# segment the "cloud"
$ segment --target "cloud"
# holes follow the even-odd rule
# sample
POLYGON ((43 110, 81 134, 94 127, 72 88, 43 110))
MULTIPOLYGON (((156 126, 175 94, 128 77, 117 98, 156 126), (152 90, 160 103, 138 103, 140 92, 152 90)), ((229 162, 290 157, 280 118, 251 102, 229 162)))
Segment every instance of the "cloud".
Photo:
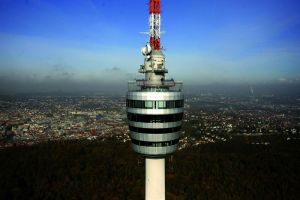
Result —
POLYGON ((291 78, 281 77, 276 80, 280 83, 294 84, 296 84, 300 83, 300 77, 295 78, 291 78))
POLYGON ((122 70, 122 69, 116 66, 115 66, 111 68, 108 68, 104 71, 111 72, 121 72, 122 70))
POLYGON ((281 82, 287 82, 287 79, 285 78, 278 78, 278 81, 281 82))
POLYGON ((0 94, 28 93, 41 92, 58 92, 56 91, 65 92, 104 92, 109 93, 122 92, 126 91, 126 82, 118 81, 113 81, 109 82, 101 79, 85 80, 71 79, 73 78, 56 77, 51 75, 47 75, 39 79, 26 78, 22 77, 23 78, 18 78, 17 76, 13 77, 3 76, 0 77, 0 94))
POLYGON ((45 80, 52 80, 52 76, 50 75, 46 75, 45 78, 45 80))
POLYGON ((49 67, 53 70, 49 72, 53 76, 57 79, 64 78, 64 79, 68 78, 72 78, 76 75, 75 74, 73 67, 68 65, 58 64, 56 64, 51 67, 49 67))
POLYGON ((66 66, 60 64, 56 64, 52 66, 53 70, 56 71, 61 71, 65 70, 66 66))

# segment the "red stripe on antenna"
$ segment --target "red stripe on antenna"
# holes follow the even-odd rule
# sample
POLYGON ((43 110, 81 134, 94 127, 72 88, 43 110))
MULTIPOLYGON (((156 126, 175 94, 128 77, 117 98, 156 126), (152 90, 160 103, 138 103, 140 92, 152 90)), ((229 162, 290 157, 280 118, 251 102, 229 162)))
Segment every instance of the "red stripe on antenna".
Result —
POLYGON ((150 0, 149 9, 150 14, 155 13, 155 14, 159 14, 161 12, 160 5, 160 0, 150 0))
POLYGON ((158 38, 150 37, 150 44, 152 48, 152 49, 156 50, 160 50, 160 38, 158 38))

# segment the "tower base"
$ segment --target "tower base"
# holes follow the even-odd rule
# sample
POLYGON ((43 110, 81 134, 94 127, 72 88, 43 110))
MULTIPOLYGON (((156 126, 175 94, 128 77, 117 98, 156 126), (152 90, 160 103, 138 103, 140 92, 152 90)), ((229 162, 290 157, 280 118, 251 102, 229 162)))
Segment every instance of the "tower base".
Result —
POLYGON ((146 168, 145 187, 146 185, 145 194, 145 199, 148 200, 165 200, 165 158, 146 158, 145 163, 146 168))

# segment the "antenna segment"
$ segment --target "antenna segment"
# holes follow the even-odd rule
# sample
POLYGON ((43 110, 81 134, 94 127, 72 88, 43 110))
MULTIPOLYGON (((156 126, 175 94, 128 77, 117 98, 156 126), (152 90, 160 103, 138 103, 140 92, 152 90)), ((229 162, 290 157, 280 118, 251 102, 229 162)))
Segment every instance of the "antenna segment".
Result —
POLYGON ((160 14, 161 10, 160 4, 160 0, 150 0, 149 7, 149 11, 150 15, 149 20, 149 25, 150 41, 149 41, 152 48, 152 49, 156 50, 160 50, 160 45, 161 23, 161 18, 160 14))

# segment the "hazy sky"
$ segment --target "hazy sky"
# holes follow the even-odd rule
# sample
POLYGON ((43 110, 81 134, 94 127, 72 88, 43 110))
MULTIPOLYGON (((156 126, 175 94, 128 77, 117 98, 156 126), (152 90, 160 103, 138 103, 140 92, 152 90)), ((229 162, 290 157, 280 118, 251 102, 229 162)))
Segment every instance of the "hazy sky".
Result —
MULTIPOLYGON (((137 71, 143 60, 140 49, 148 41, 148 36, 138 33, 148 30, 148 0, 74 0, 70 1, 56 0, 0 0, 0 91, 15 90, 29 90, 87 88, 95 89, 108 86, 113 82, 117 85, 140 76, 137 71)), ((254 83, 277 82, 289 83, 300 82, 300 0, 183 0, 162 0, 162 29, 167 32, 162 36, 162 45, 165 49, 167 64, 170 73, 167 77, 172 77, 176 80, 182 80, 189 84, 232 83, 254 83)))

